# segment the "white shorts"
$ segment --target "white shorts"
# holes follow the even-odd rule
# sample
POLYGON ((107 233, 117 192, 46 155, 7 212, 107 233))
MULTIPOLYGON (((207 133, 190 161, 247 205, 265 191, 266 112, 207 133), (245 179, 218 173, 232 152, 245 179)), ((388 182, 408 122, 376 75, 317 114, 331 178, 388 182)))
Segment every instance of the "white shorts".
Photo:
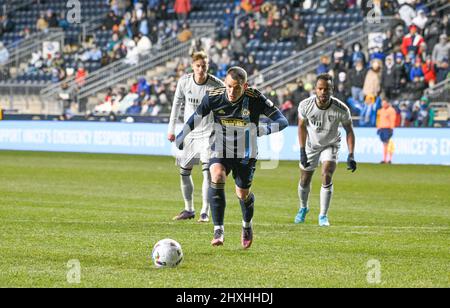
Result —
POLYGON ((315 170, 318 166, 320 161, 321 164, 325 161, 339 162, 338 161, 338 157, 339 147, 337 146, 331 146, 317 150, 314 150, 307 147, 306 152, 310 165, 308 168, 304 168, 300 162, 300 167, 302 170, 311 172, 315 170))
POLYGON ((184 147, 183 151, 179 151, 176 159, 177 166, 181 167, 185 169, 192 169, 195 165, 199 165, 201 163, 209 163, 211 155, 211 145, 209 139, 210 138, 192 139, 187 138, 184 143, 184 147))

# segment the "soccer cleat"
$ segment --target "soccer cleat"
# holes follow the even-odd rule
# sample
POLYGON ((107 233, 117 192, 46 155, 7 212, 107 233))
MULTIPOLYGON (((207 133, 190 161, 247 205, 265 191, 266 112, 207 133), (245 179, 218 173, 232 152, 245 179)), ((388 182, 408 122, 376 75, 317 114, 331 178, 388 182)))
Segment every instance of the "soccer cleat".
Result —
POLYGON ((214 246, 222 246, 224 243, 224 231, 221 229, 216 229, 214 233, 214 237, 212 241, 211 240, 211 245, 214 246))
POLYGON ((319 226, 324 227, 329 227, 330 225, 329 221, 327 216, 319 216, 319 226))
POLYGON ((242 230, 241 243, 244 249, 247 249, 251 247, 253 239, 253 232, 252 227, 248 228, 243 228, 242 230))
POLYGON ((173 220, 187 220, 195 218, 195 211, 191 211, 183 210, 180 214, 174 217, 173 220))
POLYGON ((205 223, 209 222, 209 218, 208 214, 205 213, 201 214, 201 215, 198 221, 200 223, 205 223))
POLYGON ((298 213, 296 217, 295 218, 295 224, 297 224, 304 223, 305 221, 306 216, 309 212, 309 208, 301 208, 298 213))

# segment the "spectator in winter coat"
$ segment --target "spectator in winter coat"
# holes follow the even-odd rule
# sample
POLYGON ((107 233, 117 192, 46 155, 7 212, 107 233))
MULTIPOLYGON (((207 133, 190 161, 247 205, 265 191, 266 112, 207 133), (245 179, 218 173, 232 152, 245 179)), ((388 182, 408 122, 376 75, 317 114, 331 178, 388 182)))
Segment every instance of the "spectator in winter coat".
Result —
POLYGON ((417 26, 413 25, 409 27, 410 32, 403 39, 401 48, 402 52, 405 57, 410 53, 414 54, 415 55, 420 54, 420 48, 421 44, 425 42, 423 37, 418 33, 418 29, 417 26))
POLYGON ((191 1, 189 0, 175 0, 174 6, 174 10, 178 17, 179 21, 186 22, 189 14, 191 10, 191 1))

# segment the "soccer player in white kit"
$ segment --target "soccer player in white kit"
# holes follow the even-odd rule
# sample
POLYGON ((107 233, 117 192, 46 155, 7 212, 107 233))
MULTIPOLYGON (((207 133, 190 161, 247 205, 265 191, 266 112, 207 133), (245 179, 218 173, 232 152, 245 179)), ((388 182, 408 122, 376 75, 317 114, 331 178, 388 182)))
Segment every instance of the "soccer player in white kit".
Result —
POLYGON ((298 189, 300 201, 300 208, 295 220, 296 224, 304 223, 306 216, 309 211, 309 206, 308 201, 311 188, 311 182, 315 169, 319 166, 319 160, 322 164, 322 186, 320 194, 320 205, 319 226, 326 227, 330 226, 328 216, 328 212, 333 193, 333 185, 332 178, 337 166, 339 147, 340 149, 341 135, 339 129, 341 123, 346 132, 346 137, 349 153, 347 161, 348 170, 355 172, 357 167, 357 163, 354 159, 355 139, 350 110, 344 103, 332 96, 333 86, 332 77, 328 74, 322 74, 317 77, 315 89, 316 95, 313 96, 301 102, 299 106, 299 126, 298 133, 301 152, 300 166, 301 170, 301 177, 298 189))
MULTIPOLYGON (((185 143, 184 151, 180 152, 177 158, 177 164, 180 168, 181 182, 181 189, 185 204, 185 209, 178 215, 173 218, 175 220, 185 220, 195 218, 194 200, 193 199, 194 185, 191 174, 193 167, 201 162, 203 177, 202 194, 203 204, 199 222, 208 222, 210 206, 208 199, 208 191, 210 184, 209 157, 210 159, 210 138, 214 123, 211 115, 202 119, 202 123, 191 133, 185 143)), ((178 82, 173 104, 169 125, 168 138, 170 142, 175 142, 175 126, 181 111, 181 108, 184 104, 184 123, 196 111, 207 91, 224 86, 222 81, 208 73, 209 66, 209 62, 207 54, 203 52, 197 52, 192 55, 192 65, 193 73, 184 75, 178 82)))

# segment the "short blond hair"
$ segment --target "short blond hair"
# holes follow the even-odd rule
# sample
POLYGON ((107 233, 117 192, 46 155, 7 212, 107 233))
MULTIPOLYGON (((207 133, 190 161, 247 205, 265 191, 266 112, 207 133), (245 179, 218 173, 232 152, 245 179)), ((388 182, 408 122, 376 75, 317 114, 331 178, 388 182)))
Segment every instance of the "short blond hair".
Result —
POLYGON ((192 55, 192 62, 197 62, 195 61, 201 60, 208 61, 208 58, 209 60, 207 53, 203 51, 198 51, 200 52, 194 52, 192 55))

